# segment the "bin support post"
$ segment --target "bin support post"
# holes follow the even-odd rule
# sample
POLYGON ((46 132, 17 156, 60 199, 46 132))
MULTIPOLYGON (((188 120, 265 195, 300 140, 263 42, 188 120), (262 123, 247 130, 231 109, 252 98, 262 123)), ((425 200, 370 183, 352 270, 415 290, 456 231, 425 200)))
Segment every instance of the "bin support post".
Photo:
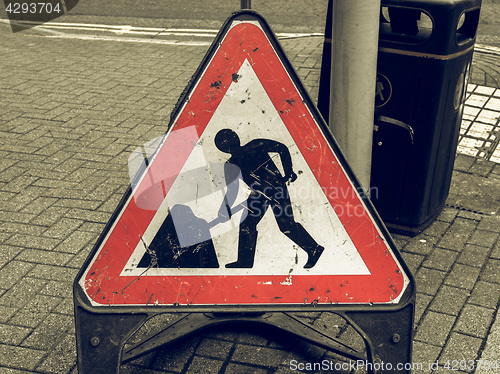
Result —
POLYGON ((241 9, 251 9, 251 0, 241 0, 241 9))
POLYGON ((363 188, 369 192, 373 131, 375 90, 378 46, 379 20, 381 0, 370 1, 362 0, 332 0, 333 4, 332 31, 332 54, 330 90, 330 107, 329 126, 349 164, 363 188))

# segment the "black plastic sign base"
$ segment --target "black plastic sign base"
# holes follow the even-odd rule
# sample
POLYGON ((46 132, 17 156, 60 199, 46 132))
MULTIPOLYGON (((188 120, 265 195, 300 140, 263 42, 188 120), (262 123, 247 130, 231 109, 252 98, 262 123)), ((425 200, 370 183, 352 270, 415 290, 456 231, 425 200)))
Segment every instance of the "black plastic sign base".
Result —
POLYGON ((357 363, 362 363, 369 374, 394 373, 411 373, 405 369, 411 361, 415 296, 404 306, 395 310, 372 310, 368 307, 355 311, 333 309, 323 313, 334 313, 346 320, 362 338, 365 345, 365 350, 352 348, 334 337, 332 333, 304 322, 289 312, 259 312, 233 313, 227 312, 205 313, 179 313, 179 318, 158 331, 124 350, 127 341, 145 322, 162 313, 151 310, 138 312, 132 310, 115 313, 100 313, 80 303, 77 296, 75 309, 78 355, 78 368, 80 374, 119 374, 121 365, 132 361, 164 346, 211 327, 224 324, 260 325, 275 329, 279 333, 295 336, 319 347, 329 350, 357 363))
POLYGON ((264 326, 299 338, 355 361, 365 362, 369 373, 403 373, 411 359, 415 296, 414 280, 380 218, 352 172, 317 109, 312 102, 265 20, 253 11, 241 11, 232 15, 223 26, 175 109, 167 132, 154 153, 139 152, 139 171, 74 282, 74 297, 79 374, 119 373, 120 366, 190 334, 221 324, 243 324, 264 326), (331 331, 320 329, 297 317, 294 313, 321 313, 338 315, 358 333, 364 342, 364 349, 351 347, 335 337, 331 331), (139 342, 132 336, 147 322, 166 313, 180 317, 139 342), (213 230, 228 222, 233 225, 229 231, 213 230), (196 198, 188 199, 190 191, 196 198), (132 338, 135 344, 126 343, 132 338))

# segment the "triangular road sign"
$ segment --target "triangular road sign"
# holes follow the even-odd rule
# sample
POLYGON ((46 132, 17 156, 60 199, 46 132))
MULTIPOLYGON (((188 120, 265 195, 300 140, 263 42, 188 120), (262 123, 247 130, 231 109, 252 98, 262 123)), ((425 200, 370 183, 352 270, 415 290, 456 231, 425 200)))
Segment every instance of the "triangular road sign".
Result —
POLYGON ((325 125, 268 27, 258 15, 248 12, 232 18, 224 25, 175 111, 168 132, 155 142, 155 152, 149 152, 145 148, 131 154, 129 165, 141 170, 94 249, 77 282, 94 306, 161 305, 165 306, 266 305, 398 304, 411 282, 411 277, 381 221, 353 175, 325 125))

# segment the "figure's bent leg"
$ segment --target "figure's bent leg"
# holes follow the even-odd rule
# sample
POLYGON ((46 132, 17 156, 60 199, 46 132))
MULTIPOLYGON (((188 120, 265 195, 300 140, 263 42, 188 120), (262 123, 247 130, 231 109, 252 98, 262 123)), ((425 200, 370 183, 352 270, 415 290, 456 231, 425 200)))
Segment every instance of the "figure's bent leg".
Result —
POLYGON ((324 250, 324 247, 320 246, 311 236, 300 223, 294 222, 286 225, 287 228, 282 232, 293 241, 298 245, 308 254, 308 258, 307 262, 304 266, 304 268, 312 268, 317 262, 324 250))
POLYGON ((317 262, 324 250, 324 247, 320 246, 301 224, 295 221, 291 209, 291 205, 288 200, 288 205, 284 206, 290 210, 287 214, 282 214, 288 210, 283 209, 283 205, 277 205, 273 206, 273 212, 280 230, 284 234, 298 245, 308 254, 308 260, 304 267, 305 268, 312 268, 317 262))

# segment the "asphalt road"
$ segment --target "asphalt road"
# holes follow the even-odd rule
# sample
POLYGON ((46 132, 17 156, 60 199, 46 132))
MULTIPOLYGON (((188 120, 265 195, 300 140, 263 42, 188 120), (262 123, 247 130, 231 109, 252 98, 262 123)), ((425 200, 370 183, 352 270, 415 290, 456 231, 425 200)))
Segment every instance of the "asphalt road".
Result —
MULTIPOLYGON (((63 22, 81 22, 139 26, 144 27, 171 27, 219 29, 223 21, 233 12, 240 9, 241 0, 210 0, 206 1, 192 0, 80 0, 76 6, 66 15, 57 19, 63 22)), ((325 19, 328 0, 251 0, 251 7, 263 15, 276 32, 324 32, 325 19)), ((500 0, 482 0, 481 16, 478 32, 477 42, 481 44, 500 47, 500 0)), ((4 7, 0 5, 0 17, 5 17, 4 7)), ((77 0, 65 0, 68 2, 77 0)))
MULTIPOLYGON (((187 27, 192 24, 195 28, 206 24, 216 28, 228 17, 230 13, 239 9, 241 4, 240 0, 211 0, 207 1, 191 0, 115 0, 111 1, 93 0, 81 0, 71 13, 76 16, 102 16, 116 18, 135 18, 158 19, 163 20, 173 27, 182 26, 187 27)), ((323 32, 325 21, 328 0, 251 0, 252 9, 256 10, 262 14, 276 31, 307 32, 323 32)), ((478 42, 483 44, 500 46, 500 0, 483 0, 478 35, 478 42)))
MULTIPOLYGON (((188 27, 190 21, 202 20, 206 22, 213 22, 222 23, 233 11, 240 10, 241 0, 211 0, 207 1, 191 0, 116 0, 112 1, 92 0, 80 0, 79 4, 74 9, 72 13, 82 15, 96 15, 118 17, 125 17, 154 18, 168 20, 184 20, 188 27)), ((270 23, 287 27, 308 28, 323 31, 324 19, 327 7, 327 0, 296 0, 288 1, 280 0, 276 1, 254 0, 251 3, 253 9, 263 14, 270 23)))
MULTIPOLYGON (((110 24, 119 25, 119 24, 143 27, 171 27, 219 29, 222 23, 235 11, 239 10, 241 6, 240 0, 211 0, 207 1, 189 0, 113 0, 106 1, 97 0, 80 0, 76 6, 67 14, 58 18, 55 22, 80 22, 110 24)), ((294 0, 290 1, 280 0, 274 1, 252 0, 252 9, 257 11, 264 16, 275 31, 304 32, 324 32, 324 28, 327 6, 327 0, 294 0)), ((7 18, 3 4, 0 7, 0 17, 7 18)), ((76 0, 66 0, 67 3, 76 0)))

